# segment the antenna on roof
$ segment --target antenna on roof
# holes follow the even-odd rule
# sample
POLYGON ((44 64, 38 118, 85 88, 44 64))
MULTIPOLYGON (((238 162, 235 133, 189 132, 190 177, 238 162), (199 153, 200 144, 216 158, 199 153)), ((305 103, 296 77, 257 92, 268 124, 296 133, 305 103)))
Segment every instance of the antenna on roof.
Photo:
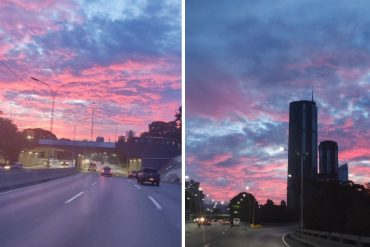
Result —
POLYGON ((314 102, 314 95, 313 86, 312 89, 312 102, 314 102))

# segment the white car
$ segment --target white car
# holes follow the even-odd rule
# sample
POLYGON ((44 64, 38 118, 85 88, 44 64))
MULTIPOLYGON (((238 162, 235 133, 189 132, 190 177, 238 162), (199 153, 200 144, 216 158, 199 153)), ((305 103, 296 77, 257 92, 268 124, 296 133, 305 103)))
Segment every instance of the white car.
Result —
POLYGON ((240 219, 238 218, 234 218, 233 221, 233 225, 235 226, 239 226, 240 224, 240 219))

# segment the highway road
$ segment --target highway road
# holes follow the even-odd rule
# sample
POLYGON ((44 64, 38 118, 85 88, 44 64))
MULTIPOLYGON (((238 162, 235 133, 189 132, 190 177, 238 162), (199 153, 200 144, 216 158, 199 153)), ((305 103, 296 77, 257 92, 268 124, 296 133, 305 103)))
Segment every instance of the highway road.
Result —
POLYGON ((84 247, 105 246, 110 247, 121 246, 154 246, 172 247, 181 246, 181 186, 162 183, 159 187, 148 185, 137 185, 136 180, 119 177, 102 177, 95 173, 80 173, 66 177, 16 190, 0 192, 0 247, 62 247, 73 246, 84 247))
POLYGON ((284 238, 286 245, 283 241, 283 237, 287 232, 294 232, 295 226, 267 227, 256 229, 252 229, 244 225, 237 227, 231 227, 226 225, 222 225, 218 223, 214 223, 210 226, 202 226, 199 228, 194 223, 186 223, 186 229, 185 247, 226 247, 230 246, 235 247, 279 247, 300 246, 288 238, 284 238))

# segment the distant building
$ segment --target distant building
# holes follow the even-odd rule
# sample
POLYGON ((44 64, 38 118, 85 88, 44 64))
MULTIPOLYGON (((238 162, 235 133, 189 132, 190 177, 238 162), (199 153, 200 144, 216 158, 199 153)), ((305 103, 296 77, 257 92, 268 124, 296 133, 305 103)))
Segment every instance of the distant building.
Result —
POLYGON ((303 179, 305 180, 316 179, 317 175, 317 109, 316 104, 313 100, 311 101, 302 100, 300 101, 291 102, 289 106, 289 129, 288 164, 288 177, 287 200, 287 206, 297 214, 300 206, 301 182, 301 161, 303 166, 303 179))
POLYGON ((126 139, 129 139, 135 137, 136 133, 134 131, 130 130, 128 131, 126 131, 126 139))
POLYGON ((97 138, 96 136, 96 142, 104 142, 104 137, 102 137, 98 136, 97 138))
POLYGON ((348 165, 346 164, 343 165, 338 168, 338 180, 341 182, 347 182, 348 180, 348 165))
POLYGON ((325 141, 320 142, 319 149, 319 173, 320 179, 331 180, 337 180, 338 178, 338 146, 336 142, 334 141, 327 140, 325 141))

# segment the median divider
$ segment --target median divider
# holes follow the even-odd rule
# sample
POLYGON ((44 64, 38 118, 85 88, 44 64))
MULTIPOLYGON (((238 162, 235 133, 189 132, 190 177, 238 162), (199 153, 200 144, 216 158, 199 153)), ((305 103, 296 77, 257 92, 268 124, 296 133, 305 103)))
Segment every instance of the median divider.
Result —
POLYGON ((53 169, 37 169, 39 170, 31 169, 23 169, 19 171, 12 171, 0 172, 0 191, 4 191, 17 188, 39 183, 59 178, 75 174, 77 172, 76 168, 57 168, 53 169))
POLYGON ((307 237, 313 240, 319 244, 316 245, 321 246, 347 246, 345 247, 353 246, 370 247, 370 237, 354 235, 350 234, 346 234, 331 232, 327 232, 314 230, 302 229, 297 229, 295 235, 302 238, 307 237))

